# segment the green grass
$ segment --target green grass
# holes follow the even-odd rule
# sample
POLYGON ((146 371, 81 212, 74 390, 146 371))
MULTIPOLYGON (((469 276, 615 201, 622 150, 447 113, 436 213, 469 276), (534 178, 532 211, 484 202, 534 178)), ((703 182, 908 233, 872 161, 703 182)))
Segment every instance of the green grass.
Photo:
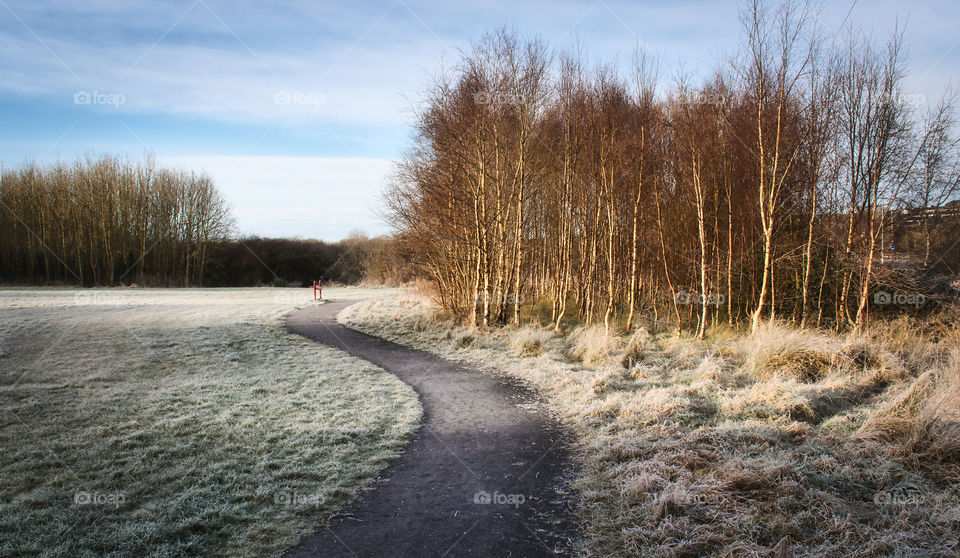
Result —
POLYGON ((0 486, 0 555, 91 556, 276 555, 322 524, 358 494, 402 450, 422 411, 412 389, 377 367, 284 332, 279 318, 296 305, 296 290, 252 289, 207 291, 132 290, 72 291, 0 291, 0 486))

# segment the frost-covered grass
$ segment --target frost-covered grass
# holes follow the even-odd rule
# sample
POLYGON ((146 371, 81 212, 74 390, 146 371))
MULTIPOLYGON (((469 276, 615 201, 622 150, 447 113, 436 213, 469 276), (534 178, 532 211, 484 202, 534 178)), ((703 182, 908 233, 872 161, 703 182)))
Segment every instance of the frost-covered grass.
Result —
POLYGON ((473 331, 442 320, 427 297, 408 293, 392 298, 365 302, 342 311, 339 319, 350 327, 531 382, 544 393, 549 404, 577 435, 582 477, 578 484, 586 534, 581 553, 591 556, 941 556, 960 554, 960 336, 951 318, 929 333, 919 323, 877 324, 872 336, 841 336, 772 324, 750 337, 721 330, 705 342, 640 328, 629 336, 607 336, 602 328, 579 328, 564 336, 532 326, 473 331))
MULTIPOLYGON (((285 332, 281 319, 295 307, 313 303, 310 289, 0 289, 0 548, 0 555, 92 556, 275 555, 324 522, 359 493, 401 450, 422 415, 415 393, 395 377, 370 364, 285 332)), ((334 299, 380 296, 388 290, 330 289, 324 293, 334 299)))

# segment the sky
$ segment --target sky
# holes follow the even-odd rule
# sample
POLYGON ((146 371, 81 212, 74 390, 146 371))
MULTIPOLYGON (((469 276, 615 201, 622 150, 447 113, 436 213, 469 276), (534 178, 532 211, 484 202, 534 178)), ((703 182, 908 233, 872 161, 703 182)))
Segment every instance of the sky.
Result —
MULTIPOLYGON (((482 1, 353 0, 348 2, 179 0, 140 2, 125 0, 0 0, 0 163, 8 168, 27 162, 71 161, 87 154, 154 154, 163 165, 209 173, 229 202, 240 234, 339 240, 358 228, 373 236, 391 232, 379 215, 379 197, 394 166, 412 140, 413 110, 433 76, 456 65, 462 51, 488 31, 507 25, 526 37, 539 37, 558 49, 579 42, 590 61, 628 63, 637 44, 660 58, 666 82, 682 73, 702 77, 739 50, 738 1, 708 0, 482 1)), ((844 0, 823 2, 820 13, 828 28, 853 20, 881 41, 898 25, 906 28, 911 70, 905 92, 934 103, 960 72, 960 4, 953 1, 844 0)))

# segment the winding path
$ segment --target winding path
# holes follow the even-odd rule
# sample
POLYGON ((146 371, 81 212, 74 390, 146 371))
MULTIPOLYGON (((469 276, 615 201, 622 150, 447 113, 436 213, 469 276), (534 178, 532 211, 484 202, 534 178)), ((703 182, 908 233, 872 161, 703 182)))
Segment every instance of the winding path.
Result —
POLYGON ((537 395, 520 384, 497 378, 440 358, 346 328, 335 321, 336 314, 350 302, 322 304, 300 310, 289 316, 285 325, 291 331, 369 361, 402 379, 417 391, 424 409, 423 423, 403 455, 382 473, 374 487, 327 527, 307 537, 285 554, 290 557, 355 557, 410 556, 422 557, 489 556, 536 557, 570 553, 569 542, 576 530, 570 511, 568 435, 558 424, 538 412, 518 406, 535 400, 537 395))

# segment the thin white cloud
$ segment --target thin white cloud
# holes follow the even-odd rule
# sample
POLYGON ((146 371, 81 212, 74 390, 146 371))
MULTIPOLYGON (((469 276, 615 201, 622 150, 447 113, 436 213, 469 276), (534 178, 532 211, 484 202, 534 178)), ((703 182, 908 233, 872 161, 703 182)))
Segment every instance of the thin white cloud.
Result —
POLYGON ((205 172, 210 175, 230 204, 241 234, 255 234, 263 236, 298 236, 334 240, 346 237, 352 229, 361 229, 372 235, 386 233, 387 228, 376 215, 378 197, 393 166, 390 159, 368 158, 206 156, 205 156, 184 156, 180 157, 161 157, 159 162, 164 165, 205 172))

